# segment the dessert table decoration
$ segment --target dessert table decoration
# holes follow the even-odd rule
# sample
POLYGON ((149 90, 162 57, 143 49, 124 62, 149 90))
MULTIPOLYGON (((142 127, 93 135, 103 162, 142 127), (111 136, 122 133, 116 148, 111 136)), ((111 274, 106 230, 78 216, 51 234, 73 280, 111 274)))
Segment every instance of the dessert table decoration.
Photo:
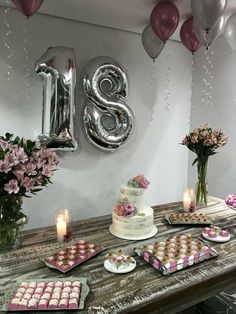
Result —
POLYGON ((40 142, 45 146, 54 150, 67 151, 72 151, 76 150, 78 146, 75 131, 75 99, 76 77, 76 58, 74 49, 62 46, 58 46, 54 47, 49 47, 45 53, 36 61, 35 68, 35 74, 42 76, 43 82, 43 102, 42 125, 42 134, 38 136, 40 142))
POLYGON ((207 197, 208 193, 206 177, 207 177, 207 171, 208 161, 209 157, 216 154, 215 150, 223 146, 227 143, 228 139, 221 130, 217 129, 213 129, 206 124, 206 125, 196 128, 191 132, 183 139, 181 144, 186 146, 186 147, 197 155, 192 164, 192 165, 197 164, 197 174, 196 197, 196 203, 198 208, 207 206, 207 197))
POLYGON ((169 224, 174 225, 208 225, 212 224, 212 218, 207 215, 200 213, 201 214, 193 213, 171 213, 173 214, 166 215, 165 218, 168 222, 169 224))
POLYGON ((230 194, 226 197, 225 201, 226 205, 230 208, 236 210, 236 195, 232 194, 230 194))
POLYGON ((162 51, 164 47, 164 43, 159 39, 153 31, 150 25, 147 25, 143 31, 142 36, 142 43, 145 50, 149 57, 155 61, 155 59, 159 56, 162 51))
POLYGON ((162 241, 157 241, 150 244, 144 245, 140 248, 136 248, 135 252, 148 263, 164 275, 170 274, 193 265, 199 263, 217 256, 219 254, 216 250, 197 238, 193 238, 191 234, 179 234, 179 235, 172 237, 167 238, 162 241))
POLYGON ((211 226, 209 227, 205 227, 202 231, 202 236, 206 239, 213 242, 225 242, 229 241, 231 237, 229 231, 218 226, 211 226))
POLYGON ((49 183, 51 183, 50 179, 53 175, 58 163, 57 155, 53 152, 45 148, 40 147, 39 143, 29 140, 23 138, 15 137, 10 133, 6 133, 5 136, 0 136, 0 252, 6 251, 12 249, 20 244, 19 235, 19 231, 27 222, 27 218, 22 209, 23 197, 29 197, 30 193, 34 195, 49 183))
POLYGON ((110 272, 118 274, 122 274, 130 272, 136 268, 136 262, 134 258, 128 255, 126 255, 121 249, 114 253, 108 253, 104 262, 104 267, 110 272))
POLYGON ((34 15, 38 10, 41 6, 43 4, 44 0, 12 0, 12 1, 17 8, 28 18, 34 15))
POLYGON ((86 278, 69 277, 65 278, 54 279, 56 278, 39 279, 23 281, 18 280, 4 296, 4 304, 1 309, 4 311, 30 311, 31 313, 35 311, 43 311, 66 310, 76 310, 83 309, 85 300, 89 292, 89 289, 86 278))
POLYGON ((134 126, 134 117, 132 111, 126 102, 128 91, 128 81, 127 74, 120 63, 113 58, 105 56, 101 56, 92 59, 85 68, 83 78, 83 88, 86 102, 83 113, 83 119, 86 137, 91 144, 102 151, 110 152, 114 152, 126 143, 129 139, 133 132, 134 126))
POLYGON ((99 246, 94 243, 88 241, 80 240, 79 241, 54 253, 53 253, 42 260, 45 264, 47 266, 51 268, 57 269, 63 273, 65 273, 84 262, 95 256, 104 250, 105 249, 100 246, 99 246))

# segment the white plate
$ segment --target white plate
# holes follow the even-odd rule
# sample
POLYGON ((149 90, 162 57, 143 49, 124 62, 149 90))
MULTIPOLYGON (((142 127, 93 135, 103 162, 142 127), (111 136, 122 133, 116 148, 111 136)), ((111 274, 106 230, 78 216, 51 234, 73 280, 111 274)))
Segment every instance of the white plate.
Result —
POLYGON ((221 243, 229 241, 231 237, 230 238, 230 234, 228 237, 224 237, 218 236, 215 238, 210 237, 205 234, 202 232, 202 236, 206 239, 213 242, 217 242, 221 243))
POLYGON ((104 261, 104 265, 105 269, 106 269, 110 272, 118 274, 122 274, 130 272, 136 268, 136 263, 135 259, 131 257, 131 258, 134 262, 135 263, 124 264, 120 266, 119 265, 118 269, 114 263, 107 260, 104 261))
POLYGON ((119 238, 129 240, 143 240, 148 239, 154 236, 158 231, 157 227, 155 226, 153 226, 153 229, 149 234, 137 236, 126 236, 126 237, 115 232, 114 231, 112 227, 112 225, 110 225, 109 230, 111 234, 119 238))

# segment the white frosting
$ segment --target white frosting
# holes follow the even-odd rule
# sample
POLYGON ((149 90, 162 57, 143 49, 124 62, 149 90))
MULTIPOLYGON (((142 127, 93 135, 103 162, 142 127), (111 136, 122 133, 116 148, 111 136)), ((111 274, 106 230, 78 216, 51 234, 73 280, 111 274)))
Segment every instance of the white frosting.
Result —
POLYGON ((124 185, 122 185, 120 191, 120 197, 121 199, 126 198, 135 206, 138 211, 141 210, 143 210, 145 206, 144 194, 144 190, 143 188, 139 188, 131 187, 124 185))

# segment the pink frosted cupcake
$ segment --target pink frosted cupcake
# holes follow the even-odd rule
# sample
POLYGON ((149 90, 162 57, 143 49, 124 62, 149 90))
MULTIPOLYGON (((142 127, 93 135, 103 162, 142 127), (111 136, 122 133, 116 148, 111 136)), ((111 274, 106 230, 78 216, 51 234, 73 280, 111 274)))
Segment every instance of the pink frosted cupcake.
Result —
POLYGON ((22 299, 19 305, 18 309, 20 310, 24 310, 28 309, 28 306, 29 300, 25 299, 22 299))
POLYGON ((13 298, 8 306, 8 307, 10 310, 14 310, 18 309, 20 304, 21 304, 21 299, 19 298, 13 298))
POLYGON ((68 308, 73 309, 77 309, 79 304, 78 305, 78 300, 75 298, 73 298, 69 300, 69 303, 68 308))
POLYGON ((27 300, 31 299, 32 295, 31 293, 26 293, 23 295, 23 299, 27 299, 27 300))
POLYGON ((229 232, 226 230, 221 230, 219 233, 220 236, 223 237, 229 237, 229 232))
POLYGON ((46 292, 45 294, 44 292, 41 298, 42 299, 50 300, 49 299, 51 298, 51 294, 46 292))
POLYGON ((80 287, 81 283, 80 282, 76 280, 77 281, 73 281, 72 283, 72 287, 80 287))
POLYGON ((31 288, 35 289, 37 285, 37 283, 33 281, 29 283, 28 287, 31 288))
POLYGON ((37 287, 34 292, 35 293, 39 294, 43 294, 44 289, 41 287, 37 287))
POLYGON ((211 238, 216 238, 217 237, 217 233, 215 231, 211 230, 210 232, 209 230, 208 236, 211 238))
POLYGON ((54 287, 55 285, 56 284, 52 281, 47 283, 47 287, 54 287))
POLYGON ((22 287, 26 289, 28 288, 29 284, 28 282, 22 282, 20 285, 20 287, 22 287))
POLYGON ((46 283, 44 282, 38 282, 37 285, 37 287, 40 287, 44 289, 46 287, 46 283))
POLYGON ((38 304, 38 309, 46 309, 48 305, 49 300, 45 299, 41 299, 38 304))
POLYGON ((38 305, 38 302, 40 302, 36 299, 30 299, 28 303, 28 308, 31 309, 36 309, 38 305))
POLYGON ((59 303, 59 300, 57 299, 51 299, 48 304, 48 308, 57 308, 59 303))
POLYGON ((34 294, 33 293, 32 298, 39 300, 41 299, 41 294, 34 294))
POLYGON ((67 292, 62 292, 61 297, 63 299, 69 299, 69 293, 67 292))
POLYGON ((44 291, 44 293, 49 292, 47 293, 52 293, 53 289, 53 287, 50 287, 48 285, 44 291))
POLYGON ((58 308, 63 309, 69 308, 68 307, 69 302, 67 298, 62 298, 59 302, 58 308))

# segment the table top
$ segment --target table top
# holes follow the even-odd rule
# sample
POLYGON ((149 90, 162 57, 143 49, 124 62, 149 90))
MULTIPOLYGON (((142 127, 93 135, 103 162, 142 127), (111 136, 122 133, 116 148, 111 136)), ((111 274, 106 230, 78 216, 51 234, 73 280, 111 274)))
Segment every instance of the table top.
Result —
MULTIPOLYGON (((214 223, 228 229, 231 234, 231 241, 224 243, 207 242, 219 252, 218 257, 212 259, 182 270, 167 276, 163 276, 134 253, 134 248, 139 247, 145 243, 150 243, 180 233, 187 232, 200 238, 202 227, 172 226, 168 225, 164 218, 164 215, 183 210, 180 202, 154 206, 155 225, 159 228, 157 235, 151 239, 140 241, 131 241, 119 239, 111 235, 108 229, 111 223, 111 215, 82 220, 74 224, 73 241, 83 239, 98 243, 107 249, 92 259, 64 274, 45 266, 39 258, 50 255, 54 251, 67 245, 56 242, 55 227, 48 227, 30 230, 23 232, 22 248, 0 255, 0 306, 4 299, 3 297, 4 291, 8 291, 17 279, 22 280, 27 280, 39 278, 59 278, 73 276, 87 278, 90 291, 85 303, 85 309, 79 313, 127 313, 131 312, 144 313, 175 313, 214 294, 219 291, 236 283, 236 212, 226 206, 223 200, 209 196, 208 207, 197 211, 211 216, 214 223), (109 272, 103 267, 106 252, 114 252, 120 248, 124 249, 125 253, 135 257, 137 264, 136 269, 130 273, 117 275, 109 272)), ((70 311, 71 314, 77 311, 70 311)))

